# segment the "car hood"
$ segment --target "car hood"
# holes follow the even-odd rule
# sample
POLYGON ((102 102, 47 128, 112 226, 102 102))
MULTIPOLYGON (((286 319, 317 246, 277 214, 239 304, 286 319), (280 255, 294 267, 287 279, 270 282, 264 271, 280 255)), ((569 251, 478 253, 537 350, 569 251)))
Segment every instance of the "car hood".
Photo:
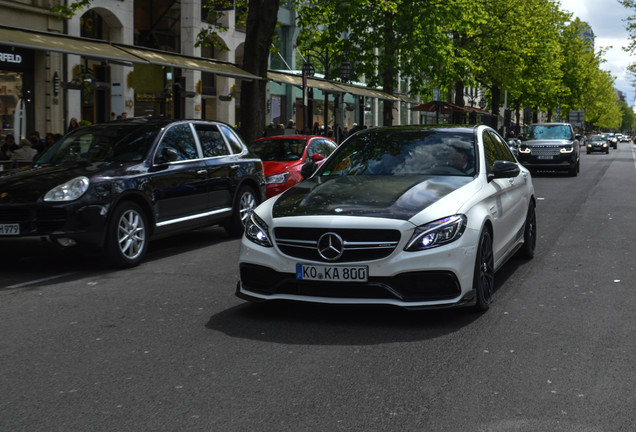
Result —
POLYGON ((281 217, 315 215, 333 215, 362 216, 408 220, 426 208, 474 180, 472 177, 428 176, 347 176, 343 177, 318 177, 307 180, 281 194, 272 205, 272 214, 274 218, 281 217))
POLYGON ((0 176, 0 203, 25 203, 37 201, 45 194, 55 187, 79 176, 87 176, 93 183, 96 178, 116 176, 130 167, 118 164, 100 163, 96 164, 76 163, 75 164, 34 166, 16 171, 9 171, 0 176))
POLYGON ((522 142, 522 146, 524 145, 529 147, 550 146, 557 146, 572 145, 574 141, 570 140, 528 140, 522 142))

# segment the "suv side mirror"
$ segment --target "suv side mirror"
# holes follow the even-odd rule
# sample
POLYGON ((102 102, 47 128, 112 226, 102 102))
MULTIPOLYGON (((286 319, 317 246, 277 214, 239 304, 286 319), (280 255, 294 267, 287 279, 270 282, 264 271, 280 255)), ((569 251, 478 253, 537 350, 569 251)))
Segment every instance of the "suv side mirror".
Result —
POLYGON ((174 149, 170 147, 164 147, 156 159, 156 163, 160 164, 165 163, 172 162, 178 160, 179 156, 177 151, 174 149))
POLYGON ((306 179, 310 177, 314 174, 318 167, 317 163, 313 161, 312 161, 305 163, 301 168, 300 172, 303 179, 306 179))

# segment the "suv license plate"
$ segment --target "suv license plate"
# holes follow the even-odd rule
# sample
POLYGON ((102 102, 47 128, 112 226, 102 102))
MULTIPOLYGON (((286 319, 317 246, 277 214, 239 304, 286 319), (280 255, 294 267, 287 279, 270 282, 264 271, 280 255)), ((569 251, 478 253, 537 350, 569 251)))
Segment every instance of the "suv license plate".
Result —
POLYGON ((328 266, 318 265, 296 264, 296 278, 299 280, 313 280, 326 281, 349 282, 368 282, 368 266, 328 266))
POLYGON ((20 228, 19 224, 15 223, 17 224, 0 224, 0 236, 9 236, 16 235, 16 236, 20 234, 20 228))
POLYGON ((548 156, 537 156, 537 159, 552 160, 553 158, 554 157, 550 155, 548 156))

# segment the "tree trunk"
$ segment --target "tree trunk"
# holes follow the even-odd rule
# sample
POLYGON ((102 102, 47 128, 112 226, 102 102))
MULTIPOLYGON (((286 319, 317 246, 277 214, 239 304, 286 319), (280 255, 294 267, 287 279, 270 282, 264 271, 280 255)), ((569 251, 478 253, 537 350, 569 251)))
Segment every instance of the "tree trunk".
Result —
MULTIPOLYGON (((249 0, 249 6, 246 27, 246 35, 244 47, 244 56, 242 68, 246 71, 263 78, 267 77, 269 51, 276 28, 279 6, 279 0, 249 0)), ((267 80, 242 81, 240 103, 241 136, 246 143, 250 143, 254 140, 262 136, 265 126, 265 113, 267 80)))
MULTIPOLYGON (((385 92, 392 95, 394 92, 395 66, 395 36, 393 28, 393 22, 395 18, 393 14, 387 13, 386 16, 384 32, 384 43, 385 49, 384 53, 383 90, 385 92)), ((387 100, 383 100, 383 126, 391 126, 393 123, 393 108, 394 102, 387 100)))
MULTIPOLYGON (((461 107, 465 107, 464 98, 464 87, 463 82, 457 81, 455 84, 455 95, 454 104, 461 107)), ((465 124, 465 113, 462 111, 453 111, 453 123, 458 124, 465 124)))
POLYGON ((501 91, 498 84, 494 84, 492 88, 492 118, 491 127, 496 130, 498 130, 498 123, 500 103, 501 91))

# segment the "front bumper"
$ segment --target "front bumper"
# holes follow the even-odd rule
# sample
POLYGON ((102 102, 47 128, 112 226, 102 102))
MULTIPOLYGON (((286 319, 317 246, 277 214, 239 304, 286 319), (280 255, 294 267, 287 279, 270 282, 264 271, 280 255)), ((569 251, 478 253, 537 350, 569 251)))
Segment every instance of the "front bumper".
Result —
POLYGON ((47 238, 53 240, 62 238, 74 240, 78 243, 101 247, 104 240, 108 206, 98 205, 84 205, 76 203, 50 205, 42 204, 8 204, 0 206, 0 224, 18 224, 20 229, 20 235, 0 236, 0 241, 11 240, 22 238, 47 238))
POLYGON ((520 163, 529 169, 555 169, 557 170, 572 169, 576 166, 577 160, 577 156, 574 152, 567 154, 562 154, 546 156, 541 155, 523 154, 521 153, 517 156, 520 163))
MULTIPOLYGON (((239 262, 240 279, 237 285, 236 294, 240 298, 256 302, 281 300, 316 303, 362 305, 391 305, 409 309, 447 308, 473 304, 474 299, 473 279, 478 233, 468 229, 460 239, 448 245, 420 252, 406 252, 402 249, 408 239, 403 239, 391 255, 383 259, 354 263, 358 265, 368 265, 368 282, 341 282, 307 281, 296 279, 296 263, 313 263, 283 255, 276 246, 269 248, 259 246, 243 237, 239 262)), ((339 262, 333 265, 348 264, 339 262)))

